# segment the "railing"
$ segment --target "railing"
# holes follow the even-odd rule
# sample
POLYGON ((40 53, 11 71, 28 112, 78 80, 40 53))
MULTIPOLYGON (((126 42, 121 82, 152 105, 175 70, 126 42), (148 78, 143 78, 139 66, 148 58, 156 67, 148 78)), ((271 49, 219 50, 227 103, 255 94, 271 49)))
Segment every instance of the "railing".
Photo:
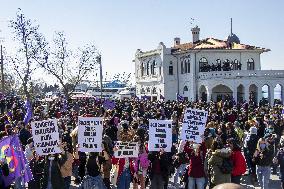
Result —
POLYGON ((264 77, 281 78, 283 77, 284 79, 284 70, 236 70, 234 71, 220 71, 206 72, 198 73, 198 79, 204 80, 205 79, 225 78, 231 79, 245 77, 264 77))

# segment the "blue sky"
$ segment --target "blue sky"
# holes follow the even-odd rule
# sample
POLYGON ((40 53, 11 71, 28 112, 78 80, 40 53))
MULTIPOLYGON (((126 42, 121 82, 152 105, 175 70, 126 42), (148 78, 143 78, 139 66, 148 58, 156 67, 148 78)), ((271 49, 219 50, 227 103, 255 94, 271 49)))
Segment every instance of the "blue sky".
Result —
POLYGON ((263 69, 284 69, 284 41, 282 38, 284 35, 284 1, 274 0, 240 0, 236 1, 222 0, 215 1, 209 0, 181 0, 177 1, 171 0, 88 0, 18 0, 0 0, 0 36, 5 38, 5 45, 8 52, 13 49, 10 41, 12 38, 11 30, 7 27, 7 21, 15 17, 17 8, 21 8, 26 16, 37 22, 40 26, 40 30, 50 41, 55 31, 65 31, 69 39, 69 43, 74 48, 90 42, 94 42, 102 53, 103 69, 111 73, 124 72, 134 72, 134 63, 132 62, 136 49, 148 50, 156 48, 159 42, 163 41, 166 46, 172 46, 174 37, 180 37, 182 42, 189 42, 192 38, 190 30, 190 17, 195 18, 196 22, 201 29, 201 38, 212 37, 223 39, 227 37, 230 31, 230 18, 233 17, 233 32, 238 35, 242 43, 259 46, 271 49, 273 51, 262 54, 262 65, 263 69))

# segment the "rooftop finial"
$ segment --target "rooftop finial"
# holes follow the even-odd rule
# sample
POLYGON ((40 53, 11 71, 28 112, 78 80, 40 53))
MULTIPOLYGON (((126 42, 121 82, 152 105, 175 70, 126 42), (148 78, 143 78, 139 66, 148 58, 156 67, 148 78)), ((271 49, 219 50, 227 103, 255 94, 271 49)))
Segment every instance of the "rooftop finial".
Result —
POLYGON ((232 26, 233 25, 232 22, 233 22, 231 17, 231 36, 233 34, 232 29, 233 31, 232 26))

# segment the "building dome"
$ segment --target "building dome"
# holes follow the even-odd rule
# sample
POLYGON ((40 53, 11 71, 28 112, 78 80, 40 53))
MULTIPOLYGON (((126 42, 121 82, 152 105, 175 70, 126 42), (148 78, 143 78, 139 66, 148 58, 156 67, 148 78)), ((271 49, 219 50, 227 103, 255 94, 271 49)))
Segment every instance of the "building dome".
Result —
POLYGON ((227 41, 229 43, 235 43, 240 44, 240 40, 237 35, 236 35, 232 33, 228 36, 227 41))

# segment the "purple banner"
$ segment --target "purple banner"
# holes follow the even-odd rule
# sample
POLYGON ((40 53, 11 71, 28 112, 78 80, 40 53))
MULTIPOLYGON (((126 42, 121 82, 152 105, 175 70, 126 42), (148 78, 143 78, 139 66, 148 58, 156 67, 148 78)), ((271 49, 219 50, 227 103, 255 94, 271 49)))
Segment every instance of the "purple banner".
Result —
POLYGON ((0 160, 7 163, 9 168, 9 175, 7 176, 3 176, 3 181, 4 179, 5 186, 8 186, 14 182, 16 178, 22 176, 24 182, 29 182, 32 178, 32 174, 30 168, 29 168, 27 160, 23 152, 18 136, 14 135, 15 136, 10 136, 5 138, 0 141, 0 160))

